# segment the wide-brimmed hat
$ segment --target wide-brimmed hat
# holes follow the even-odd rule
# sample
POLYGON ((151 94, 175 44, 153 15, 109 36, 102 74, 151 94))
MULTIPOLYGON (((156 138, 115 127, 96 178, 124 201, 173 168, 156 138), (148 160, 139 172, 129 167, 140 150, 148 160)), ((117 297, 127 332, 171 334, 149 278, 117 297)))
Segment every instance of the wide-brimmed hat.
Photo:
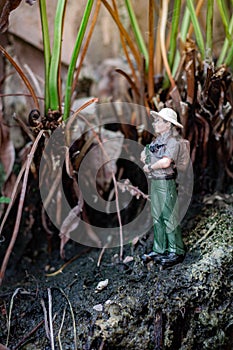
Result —
POLYGON ((178 122, 177 119, 177 114, 173 109, 169 108, 163 108, 158 112, 154 111, 150 111, 150 114, 153 118, 160 117, 165 120, 173 124, 178 127, 183 128, 183 125, 178 122))

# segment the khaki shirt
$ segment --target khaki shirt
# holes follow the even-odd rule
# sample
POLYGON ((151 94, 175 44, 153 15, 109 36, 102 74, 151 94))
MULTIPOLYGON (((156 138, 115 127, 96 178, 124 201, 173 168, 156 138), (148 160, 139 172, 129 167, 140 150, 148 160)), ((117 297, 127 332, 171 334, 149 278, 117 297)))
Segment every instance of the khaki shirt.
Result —
POLYGON ((172 161, 171 165, 167 168, 163 169, 154 170, 151 174, 153 178, 159 178, 169 176, 174 176, 175 178, 175 173, 174 169, 175 167, 175 163, 177 159, 179 150, 179 142, 176 137, 172 136, 172 131, 170 131, 158 136, 149 146, 150 150, 149 152, 150 162, 152 166, 155 162, 156 162, 164 157, 166 157, 172 160, 172 161))

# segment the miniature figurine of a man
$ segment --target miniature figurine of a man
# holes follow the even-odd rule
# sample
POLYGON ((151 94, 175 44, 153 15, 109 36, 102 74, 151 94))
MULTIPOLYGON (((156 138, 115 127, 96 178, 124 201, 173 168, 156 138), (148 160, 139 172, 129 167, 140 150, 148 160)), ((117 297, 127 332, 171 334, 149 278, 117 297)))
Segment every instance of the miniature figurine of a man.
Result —
POLYGON ((141 161, 145 164, 143 168, 144 172, 148 174, 151 179, 151 212, 153 221, 154 233, 154 241, 152 253, 142 255, 142 260, 146 262, 153 260, 157 263, 165 267, 172 266, 183 261, 185 254, 185 250, 182 238, 179 222, 179 215, 177 201, 177 192, 175 179, 176 173, 175 163, 179 153, 179 141, 177 137, 178 133, 175 127, 184 128, 177 120, 177 114, 172 108, 164 108, 159 112, 151 111, 150 114, 153 118, 152 124, 157 137, 145 148, 141 154, 141 161))

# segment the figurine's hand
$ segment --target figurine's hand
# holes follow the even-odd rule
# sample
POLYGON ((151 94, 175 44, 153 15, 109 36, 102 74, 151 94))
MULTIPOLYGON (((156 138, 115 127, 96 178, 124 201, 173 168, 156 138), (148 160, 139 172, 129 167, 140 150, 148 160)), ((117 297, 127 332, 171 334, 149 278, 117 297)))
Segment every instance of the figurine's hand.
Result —
POLYGON ((146 173, 150 173, 150 170, 148 169, 148 165, 146 165, 143 167, 143 171, 146 173))
POLYGON ((145 165, 146 158, 146 154, 144 150, 141 152, 141 156, 140 159, 145 165))

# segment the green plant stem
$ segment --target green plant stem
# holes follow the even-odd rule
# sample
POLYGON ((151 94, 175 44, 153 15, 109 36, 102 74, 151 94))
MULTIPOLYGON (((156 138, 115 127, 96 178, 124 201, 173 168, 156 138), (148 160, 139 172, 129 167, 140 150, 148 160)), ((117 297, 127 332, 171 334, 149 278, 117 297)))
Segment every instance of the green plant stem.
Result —
POLYGON ((172 68, 175 56, 176 48, 176 43, 178 30, 179 24, 180 15, 181 7, 181 0, 175 0, 173 9, 172 24, 171 31, 170 44, 168 56, 168 60, 170 68, 172 68))
POLYGON ((59 84, 59 70, 61 51, 62 38, 63 26, 63 18, 65 10, 66 0, 58 0, 54 24, 54 37, 52 53, 50 66, 49 79, 50 102, 50 110, 60 110, 60 102, 58 86, 59 84))
POLYGON ((86 29, 92 8, 94 0, 88 0, 80 26, 78 34, 76 40, 74 49, 72 55, 68 71, 65 92, 65 99, 64 114, 63 119, 65 120, 69 117, 71 101, 72 93, 72 86, 74 77, 74 73, 78 56, 86 29))
POLYGON ((129 15, 130 20, 132 27, 136 40, 138 46, 140 51, 143 55, 145 59, 145 66, 147 72, 148 70, 149 58, 148 51, 145 44, 144 40, 135 15, 131 1, 132 0, 125 0, 126 7, 129 15))
POLYGON ((202 58, 203 59, 204 59, 205 53, 204 41, 202 35, 198 20, 196 15, 194 6, 192 0, 187 0, 187 6, 190 12, 191 20, 193 25, 196 38, 197 44, 199 48, 202 58))
POLYGON ((44 60, 45 68, 44 66, 45 72, 45 115, 47 114, 50 104, 50 100, 49 81, 49 77, 50 63, 51 55, 50 42, 48 24, 46 6, 46 2, 45 0, 41 0, 39 1, 40 9, 40 13, 42 29, 43 36, 44 56, 44 60))
POLYGON ((212 56, 213 38, 213 8, 214 4, 213 0, 208 0, 207 6, 206 25, 206 57, 205 57, 207 61, 212 61, 212 56))
POLYGON ((232 44, 228 52, 227 56, 225 60, 225 64, 226 66, 230 66, 232 69, 233 65, 233 44, 232 44))
MULTIPOLYGON (((228 40, 228 38, 225 38, 223 46, 219 57, 217 62, 217 66, 221 66, 219 65, 223 64, 224 58, 226 57, 229 46, 231 41, 228 40)), ((233 15, 232 15, 229 26, 229 30, 231 36, 233 32, 233 15)))
POLYGON ((229 25, 229 21, 227 7, 225 1, 226 0, 217 0, 217 2, 219 10, 223 24, 225 31, 226 36, 229 41, 233 40, 232 39, 228 29, 229 25))

